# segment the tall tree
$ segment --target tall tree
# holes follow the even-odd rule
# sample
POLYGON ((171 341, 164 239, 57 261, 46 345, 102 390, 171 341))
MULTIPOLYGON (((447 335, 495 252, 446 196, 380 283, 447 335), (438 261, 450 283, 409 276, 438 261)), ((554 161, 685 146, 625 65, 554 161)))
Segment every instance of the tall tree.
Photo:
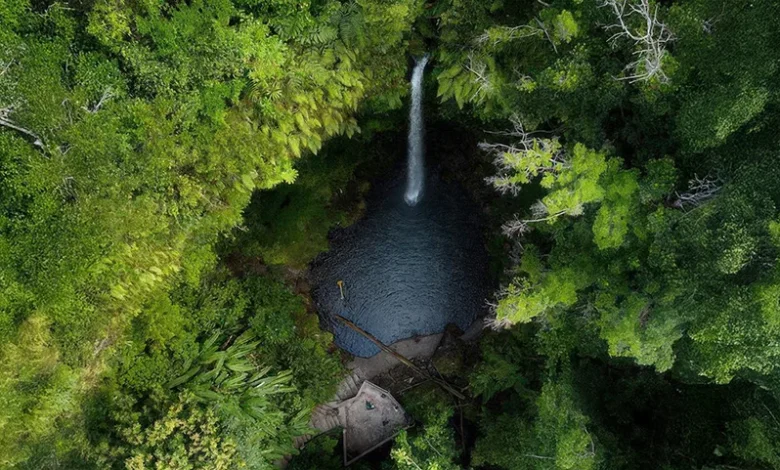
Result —
MULTIPOLYGON (((417 1, 301 2, 256 2, 221 0, 120 2, 35 2, 9 0, 0 7, 0 247, 0 340, 4 342, 2 368, 2 466, 20 465, 45 448, 52 455, 80 441, 74 438, 48 438, 78 411, 78 403, 108 369, 133 319, 155 317, 160 325, 177 321, 169 308, 147 313, 179 281, 195 286, 215 262, 213 246, 219 235, 239 223, 252 191, 295 179, 294 161, 304 152, 316 152, 326 138, 358 131, 354 115, 367 94, 384 107, 398 106, 406 87, 403 75, 405 33, 421 5, 417 1), (39 359, 19 368, 25 349, 32 347, 39 359)), ((42 467, 54 465, 54 456, 42 467)))

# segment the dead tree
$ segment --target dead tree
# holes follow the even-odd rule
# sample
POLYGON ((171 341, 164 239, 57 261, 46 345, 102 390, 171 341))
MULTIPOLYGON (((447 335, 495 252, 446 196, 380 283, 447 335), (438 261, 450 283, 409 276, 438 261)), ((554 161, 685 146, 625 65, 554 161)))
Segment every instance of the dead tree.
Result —
POLYGON ((646 81, 656 77, 663 83, 667 83, 669 79, 663 69, 663 62, 668 52, 667 45, 675 39, 673 34, 664 23, 658 19, 658 6, 652 7, 649 0, 604 0, 601 6, 610 8, 613 12, 617 22, 603 27, 608 31, 614 31, 613 35, 609 38, 609 42, 616 46, 618 41, 625 38, 633 42, 636 49, 634 53, 635 59, 625 67, 630 71, 629 76, 619 78, 633 82, 646 81), (636 29, 629 24, 633 22, 634 18, 638 19, 636 29))
POLYGON ((554 40, 547 27, 542 20, 538 18, 533 18, 546 38, 551 45, 553 49, 556 54, 558 53, 557 47, 554 40))
POLYGON ((88 113, 93 114, 100 110, 102 106, 115 96, 113 91, 111 87, 106 87, 98 101, 94 104, 91 108, 87 106, 82 106, 82 109, 88 113))
POLYGON ((2 77, 8 72, 10 68, 13 63, 12 61, 7 61, 7 62, 0 60, 0 77, 2 77))
POLYGON ((21 126, 12 121, 11 116, 15 109, 15 105, 9 105, 0 109, 0 126, 8 128, 20 133, 34 145, 40 149, 45 151, 45 146, 41 138, 36 133, 21 126))
POLYGON ((468 56, 468 61, 465 68, 474 76, 474 80, 478 84, 479 88, 474 94, 476 97, 478 103, 482 101, 485 95, 493 89, 492 83, 488 75, 487 64, 483 61, 476 58, 472 51, 468 56))
POLYGON ((515 26, 497 26, 490 28, 474 39, 474 44, 479 47, 490 46, 494 47, 504 42, 531 37, 545 37, 550 43, 557 54, 557 47, 545 23, 540 18, 536 17, 532 21, 536 24, 526 24, 515 26))
POLYGON ((559 171, 568 166, 563 148, 556 138, 543 138, 537 133, 527 131, 518 117, 514 115, 511 119, 513 129, 497 134, 512 137, 514 142, 509 144, 481 142, 478 148, 495 156, 494 163, 498 170, 497 175, 486 178, 486 182, 494 187, 501 193, 515 195, 519 194, 521 187, 514 176, 519 172, 523 173, 525 179, 530 179, 540 174, 559 171), (523 160, 539 154, 549 154, 550 158, 543 166, 523 166, 523 160))
MULTIPOLYGON (((511 119, 513 129, 498 134, 514 138, 512 144, 482 142, 478 145, 482 150, 495 155, 494 164, 499 172, 495 175, 484 180, 502 193, 516 195, 520 192, 522 185, 541 175, 560 172, 570 166, 563 147, 556 138, 543 138, 537 133, 527 131, 518 117, 514 115, 511 119)), ((560 211, 551 214, 546 204, 540 199, 531 206, 531 216, 527 218, 516 216, 502 225, 502 232, 509 237, 517 237, 531 230, 531 224, 552 220, 564 214, 577 215, 582 208, 560 211)))
POLYGON ((480 46, 490 45, 495 46, 501 43, 523 38, 544 35, 544 30, 531 25, 525 24, 517 26, 496 26, 485 31, 474 39, 475 45, 480 46))
POLYGON ((531 224, 549 221, 563 215, 579 215, 583 209, 579 206, 573 211, 569 211, 563 210, 550 214, 545 204, 540 200, 531 205, 532 216, 528 218, 521 218, 517 215, 502 225, 502 233, 508 237, 517 237, 531 230, 531 224))
POLYGON ((682 193, 676 192, 677 199, 672 204, 673 207, 683 209, 694 208, 715 197, 722 188, 722 181, 716 177, 708 176, 701 178, 695 175, 693 179, 689 180, 689 189, 682 193))

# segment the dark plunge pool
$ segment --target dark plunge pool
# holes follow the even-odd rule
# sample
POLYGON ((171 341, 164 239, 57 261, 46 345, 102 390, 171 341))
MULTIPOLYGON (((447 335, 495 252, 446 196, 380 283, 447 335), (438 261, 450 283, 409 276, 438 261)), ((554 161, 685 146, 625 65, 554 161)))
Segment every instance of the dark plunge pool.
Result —
POLYGON ((330 251, 322 254, 313 262, 311 271, 314 299, 321 316, 334 332, 336 344, 356 356, 369 357, 380 350, 365 338, 333 319, 333 314, 340 314, 387 344, 411 337, 442 332, 450 322, 465 330, 486 307, 488 287, 487 260, 481 230, 479 210, 466 194, 457 184, 446 182, 434 175, 427 178, 424 197, 414 208, 407 205, 403 196, 405 182, 402 171, 375 187, 369 196, 366 215, 352 226, 331 233, 330 251), (339 280, 343 281, 345 297, 343 301, 337 284, 339 280))

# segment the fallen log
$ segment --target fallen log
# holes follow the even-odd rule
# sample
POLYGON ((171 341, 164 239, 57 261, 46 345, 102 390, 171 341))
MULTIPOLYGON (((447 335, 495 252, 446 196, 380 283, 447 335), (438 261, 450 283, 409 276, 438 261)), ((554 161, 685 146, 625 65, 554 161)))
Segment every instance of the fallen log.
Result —
POLYGON ((396 358, 403 364, 410 368, 425 378, 432 381, 457 398, 465 401, 466 397, 448 383, 442 379, 432 376, 401 354, 395 351, 383 343, 377 338, 364 330, 349 320, 336 313, 335 317, 346 326, 360 334, 378 346, 382 351, 386 352, 396 358))

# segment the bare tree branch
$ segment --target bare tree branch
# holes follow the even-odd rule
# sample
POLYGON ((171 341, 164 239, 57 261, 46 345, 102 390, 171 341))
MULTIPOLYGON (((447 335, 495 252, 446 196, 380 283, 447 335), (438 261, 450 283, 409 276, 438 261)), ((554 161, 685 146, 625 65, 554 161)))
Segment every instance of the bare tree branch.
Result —
POLYGON ((523 456, 537 459, 548 460, 557 460, 553 457, 545 456, 533 454, 529 454, 525 453, 527 454, 522 454, 523 456))
POLYGON ((718 192, 722 189, 723 183, 716 177, 708 176, 701 178, 695 175, 689 182, 689 188, 686 192, 680 193, 676 192, 677 200, 672 203, 673 207, 684 209, 698 206, 716 196, 718 192))
POLYGON ((477 36, 474 40, 475 45, 479 46, 490 45, 495 46, 501 43, 523 38, 542 35, 543 30, 527 24, 516 26, 497 26, 484 31, 481 35, 477 36))
POLYGON ((13 63, 12 61, 5 62, 1 61, 0 62, 0 77, 4 76, 8 71, 13 63))
POLYGON ((496 26, 486 30, 473 41, 476 46, 481 47, 488 45, 492 46, 496 46, 502 43, 524 38, 537 36, 540 37, 545 36, 550 43, 557 54, 558 51, 554 41, 547 27, 542 20, 537 17, 533 19, 536 25, 526 24, 515 26, 496 26))
POLYGON ((508 328, 512 326, 512 322, 506 318, 502 319, 498 319, 495 315, 490 318, 485 320, 485 326, 495 331, 499 331, 508 328))
POLYGON ((503 224, 501 228, 502 232, 505 235, 509 237, 516 237, 521 235, 530 231, 530 228, 527 222, 519 217, 516 214, 513 218, 503 224))
POLYGON ((42 150, 45 150, 45 146, 41 138, 33 132, 18 125, 9 118, 15 109, 13 105, 9 105, 4 108, 0 108, 0 125, 16 131, 22 134, 32 142, 32 144, 42 150))
MULTIPOLYGON (((515 214, 514 218, 502 225, 502 233, 509 237, 513 237, 521 235, 530 231, 531 229, 530 224, 543 222, 552 220, 565 214, 567 214, 567 211, 560 211, 553 214, 549 214, 544 216, 525 219, 521 219, 515 214)), ((541 205, 546 213, 546 208, 540 200, 532 206, 532 211, 536 212, 535 206, 541 205)))
POLYGON ((493 86, 488 75, 486 63, 476 58, 473 52, 470 52, 468 56, 468 61, 465 68, 472 74, 475 76, 475 80, 479 86, 479 87, 475 94, 478 103, 482 101, 485 95, 493 89, 493 86))
POLYGON ((518 172, 524 159, 540 153, 550 153, 551 157, 545 166, 537 166, 523 170, 524 175, 528 180, 539 174, 557 171, 568 166, 563 148, 558 143, 557 138, 547 139, 538 137, 538 133, 527 132, 518 116, 512 116, 513 129, 498 134, 514 138, 514 142, 510 145, 499 143, 493 143, 483 142, 479 144, 479 148, 495 156, 494 164, 499 170, 497 175, 486 178, 486 182, 490 184, 502 193, 515 195, 519 194, 521 187, 512 176, 518 172))
POLYGON ((534 18, 539 27, 546 37, 552 46, 556 54, 558 53, 557 48, 554 41, 549 33, 548 29, 547 28, 543 22, 538 18, 534 18))
POLYGON ((721 12, 717 15, 711 18, 702 21, 702 28, 704 32, 708 34, 712 34, 715 29, 715 25, 723 18, 725 7, 725 3, 721 8, 721 12))
POLYGON ((623 38, 632 41, 637 49, 634 53, 636 59, 625 67, 632 72, 621 80, 628 80, 632 83, 640 81, 647 81, 656 76, 662 83, 666 83, 670 80, 663 70, 663 61, 667 54, 667 44, 673 41, 675 37, 665 24, 658 19, 658 6, 652 7, 649 0, 603 0, 602 7, 608 7, 613 11, 617 23, 605 26, 604 30, 616 32, 608 39, 613 45, 623 38), (639 28, 633 28, 630 24, 632 18, 639 18, 639 28))
POLYGON ((98 102, 91 108, 89 108, 86 106, 82 106, 82 109, 92 114, 96 113, 108 100, 115 96, 111 87, 107 87, 104 91, 98 102))

